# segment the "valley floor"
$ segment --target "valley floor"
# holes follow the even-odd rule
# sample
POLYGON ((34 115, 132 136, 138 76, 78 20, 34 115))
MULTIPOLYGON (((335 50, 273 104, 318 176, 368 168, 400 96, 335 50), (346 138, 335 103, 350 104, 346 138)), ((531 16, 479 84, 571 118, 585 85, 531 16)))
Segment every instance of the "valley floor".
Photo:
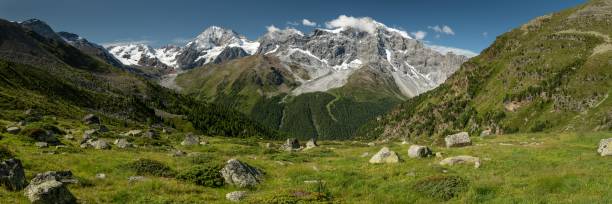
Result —
MULTIPOLYGON (((53 147, 39 149, 21 136, 1 132, 0 146, 6 146, 23 162, 27 178, 31 179, 36 173, 52 170, 71 170, 81 183, 68 186, 81 203, 229 203, 224 194, 241 189, 226 185, 219 188, 202 187, 175 179, 148 176, 142 181, 128 182, 128 178, 136 173, 121 167, 142 157, 163 162, 179 173, 198 162, 222 163, 231 158, 237 158, 263 170, 265 174, 265 181, 259 186, 248 190, 248 200, 298 202, 302 195, 319 192, 334 203, 436 203, 440 202, 455 203, 612 203, 612 197, 612 157, 600 157, 596 151, 600 139, 612 137, 610 132, 593 133, 553 133, 504 135, 485 138, 473 138, 474 146, 452 149, 432 147, 433 152, 442 152, 444 156, 469 155, 480 157, 483 162, 479 169, 469 165, 443 167, 438 164, 440 158, 411 159, 406 155, 409 145, 397 143, 377 144, 372 146, 359 142, 341 141, 324 141, 315 149, 291 153, 267 149, 262 141, 214 137, 206 137, 208 144, 188 147, 177 144, 173 146, 188 153, 201 152, 196 156, 173 157, 168 154, 171 147, 161 148, 142 148, 102 150, 81 149, 75 141, 63 141, 68 147, 57 149, 53 147), (457 192, 455 197, 447 201, 440 200, 418 192, 417 182, 433 177, 458 176, 468 181, 465 190, 457 192), (402 161, 396 164, 371 164, 367 161, 384 145, 398 153, 402 161), (98 173, 107 174, 105 179, 95 178, 98 173), (318 180, 324 185, 317 185, 318 180)), ((28 203, 22 191, 12 193, 0 187, 0 203, 28 203)), ((279 147, 281 142, 269 141, 279 147)), ((172 137, 177 135, 161 135, 165 137, 172 137)))

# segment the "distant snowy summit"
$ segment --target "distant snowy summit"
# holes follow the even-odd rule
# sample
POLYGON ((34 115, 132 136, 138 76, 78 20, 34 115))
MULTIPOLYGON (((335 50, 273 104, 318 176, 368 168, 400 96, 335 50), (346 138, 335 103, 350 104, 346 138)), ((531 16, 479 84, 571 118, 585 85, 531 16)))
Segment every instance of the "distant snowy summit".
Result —
POLYGON ((307 72, 307 77, 302 78, 297 74, 301 85, 291 92, 296 95, 309 92, 324 91, 343 86, 354 71, 364 68, 377 70, 391 78, 404 96, 412 97, 436 87, 455 71, 468 57, 451 53, 443 53, 435 47, 430 47, 413 38, 405 31, 389 27, 368 17, 360 18, 342 16, 327 23, 327 29, 318 28, 307 35, 293 28, 279 29, 272 26, 268 28, 268 32, 255 41, 250 40, 234 31, 216 26, 209 27, 183 46, 168 46, 156 49, 144 44, 124 44, 107 46, 108 51, 125 65, 136 66, 169 67, 181 70, 189 69, 212 63, 221 63, 234 59, 256 54, 278 57, 283 64, 298 66, 307 72))

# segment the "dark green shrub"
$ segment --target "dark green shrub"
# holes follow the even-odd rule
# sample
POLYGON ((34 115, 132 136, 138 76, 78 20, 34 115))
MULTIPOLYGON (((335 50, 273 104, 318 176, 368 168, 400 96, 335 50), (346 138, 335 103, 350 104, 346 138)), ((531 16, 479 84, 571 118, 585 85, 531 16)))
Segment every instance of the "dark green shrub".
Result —
POLYGON ((3 161, 8 159, 13 158, 15 157, 13 153, 5 146, 0 146, 0 161, 3 161))
POLYGON ((171 168, 164 164, 158 161, 147 159, 140 159, 138 160, 128 164, 127 167, 132 170, 136 172, 137 175, 145 176, 145 175, 165 177, 170 177, 174 176, 174 172, 171 168))
POLYGON ((48 134, 46 130, 39 128, 29 128, 22 131, 21 134, 30 138, 34 139, 38 141, 41 141, 48 137, 48 134))
POLYGON ((447 201, 457 196, 458 194, 467 190, 468 181, 458 176, 432 176, 430 177, 424 178, 418 181, 413 185, 413 189, 420 194, 426 197, 447 201))
POLYGON ((181 173, 176 176, 177 179, 193 183, 197 185, 209 187, 222 187, 224 184, 224 180, 220 172, 223 167, 222 165, 218 165, 200 165, 194 166, 187 170, 181 173))

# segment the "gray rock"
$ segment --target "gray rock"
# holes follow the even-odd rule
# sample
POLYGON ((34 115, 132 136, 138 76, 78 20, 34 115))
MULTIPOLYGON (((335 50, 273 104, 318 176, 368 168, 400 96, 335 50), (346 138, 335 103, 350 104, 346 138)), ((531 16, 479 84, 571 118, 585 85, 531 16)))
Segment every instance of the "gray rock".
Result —
POLYGON ((89 114, 85 116, 82 120, 85 124, 100 124, 100 118, 97 116, 93 114, 89 114))
POLYGON ((141 176, 132 176, 128 178, 128 182, 130 183, 142 181, 146 179, 145 177, 141 176))
POLYGON ((226 183, 237 186, 242 188, 247 187, 253 187, 257 185, 263 181, 263 173, 259 170, 257 168, 253 167, 248 164, 235 159, 230 159, 224 167, 220 172, 222 175, 226 183))
POLYGON ((286 151, 295 151, 300 149, 300 145, 298 140, 295 138, 288 138, 284 144, 283 144, 281 148, 286 151))
POLYGON ((71 171, 49 171, 42 173, 38 173, 30 182, 30 184, 39 184, 47 181, 52 180, 60 182, 64 184, 73 184, 78 183, 78 180, 74 179, 73 175, 71 171))
POLYGON ((190 133, 188 133, 185 137, 183 141, 182 140, 181 145, 186 146, 190 146, 199 144, 199 137, 196 136, 190 133))
POLYGON ((170 156, 175 157, 182 157, 187 155, 187 153, 183 151, 179 150, 172 150, 170 154, 170 156))
POLYGON ((313 138, 314 139, 310 139, 306 144, 305 150, 306 149, 311 149, 319 146, 317 145, 319 144, 317 144, 315 139, 313 138))
POLYGON ((462 156, 449 157, 440 161, 440 165, 445 166, 447 165, 450 166, 457 164, 474 164, 474 168, 479 168, 481 164, 480 159, 477 157, 470 156, 464 155, 460 155, 462 156))
POLYGON ((492 130, 490 129, 486 129, 488 130, 483 130, 480 135, 482 137, 484 137, 492 135, 492 130))
POLYGON ((150 129, 146 131, 144 135, 146 137, 150 139, 158 138, 157 137, 158 135, 156 131, 151 129, 150 129))
POLYGON ((107 175, 103 173, 99 173, 95 175, 96 179, 106 179, 107 175))
POLYGON ((33 184, 28 185, 24 193, 31 203, 36 204, 76 204, 77 200, 72 193, 68 190, 64 184, 58 181, 53 180, 49 180, 38 184, 33 184))
POLYGON ((426 157, 431 156, 433 155, 431 149, 427 148, 429 147, 418 145, 411 145, 409 148, 408 152, 408 156, 411 158, 422 158, 426 157))
POLYGON ((87 142, 89 145, 95 149, 101 150, 102 149, 110 149, 111 147, 108 143, 107 141, 100 139, 92 139, 87 142))
POLYGON ((226 199, 233 202, 238 202, 242 200, 247 197, 247 192, 245 191, 235 191, 226 194, 226 199))
POLYGON ((49 146, 50 145, 46 142, 35 142, 35 143, 34 145, 39 148, 45 148, 49 146))
POLYGON ((602 156, 612 156, 612 138, 607 138, 609 139, 604 139, 600 140, 600 141, 597 152, 602 156))
POLYGON ((126 136, 140 136, 138 135, 142 134, 142 130, 131 130, 123 134, 126 136))
POLYGON ((21 130, 21 128, 17 127, 10 127, 6 129, 7 132, 11 134, 18 134, 21 130))
POLYGON ((369 163, 375 164, 382 163, 397 163, 399 162, 399 158, 397 154, 393 151, 389 150, 389 148, 387 147, 383 147, 380 151, 370 158, 369 163))
POLYGON ((0 163, 0 185, 2 185, 9 190, 15 191, 20 190, 26 187, 26 182, 25 173, 22 165, 20 160, 12 158, 4 161, 0 163))
POLYGON ((462 132, 455 134, 446 136, 445 139, 445 143, 447 148, 450 147, 457 147, 468 146, 472 144, 469 136, 467 132, 462 132))
POLYGON ((125 139, 121 138, 123 139, 116 139, 114 142, 115 146, 119 148, 123 149, 127 148, 132 147, 132 144, 125 139))

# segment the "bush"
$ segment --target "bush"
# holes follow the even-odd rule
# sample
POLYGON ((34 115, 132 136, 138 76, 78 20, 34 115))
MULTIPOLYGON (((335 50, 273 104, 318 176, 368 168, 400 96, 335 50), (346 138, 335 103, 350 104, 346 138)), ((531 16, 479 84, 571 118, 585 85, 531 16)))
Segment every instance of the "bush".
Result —
POLYGON ((224 184, 224 180, 220 172, 223 167, 222 165, 198 165, 192 167, 186 171, 181 173, 177 175, 177 179, 190 182, 199 185, 209 187, 222 187, 224 184))
POLYGON ((128 164, 127 167, 132 170, 136 172, 137 175, 143 176, 147 175, 154 176, 167 177, 171 177, 175 174, 173 170, 171 168, 164 164, 158 161, 147 159, 140 159, 138 160, 128 164))
POLYGON ((3 161, 8 159, 13 158, 15 157, 13 153, 5 146, 0 146, 0 161, 3 161))
POLYGON ((458 194, 467 190, 468 181, 458 176, 431 176, 418 181, 413 185, 413 189, 420 194, 426 197, 437 199, 445 201, 449 200, 458 195, 458 194))

